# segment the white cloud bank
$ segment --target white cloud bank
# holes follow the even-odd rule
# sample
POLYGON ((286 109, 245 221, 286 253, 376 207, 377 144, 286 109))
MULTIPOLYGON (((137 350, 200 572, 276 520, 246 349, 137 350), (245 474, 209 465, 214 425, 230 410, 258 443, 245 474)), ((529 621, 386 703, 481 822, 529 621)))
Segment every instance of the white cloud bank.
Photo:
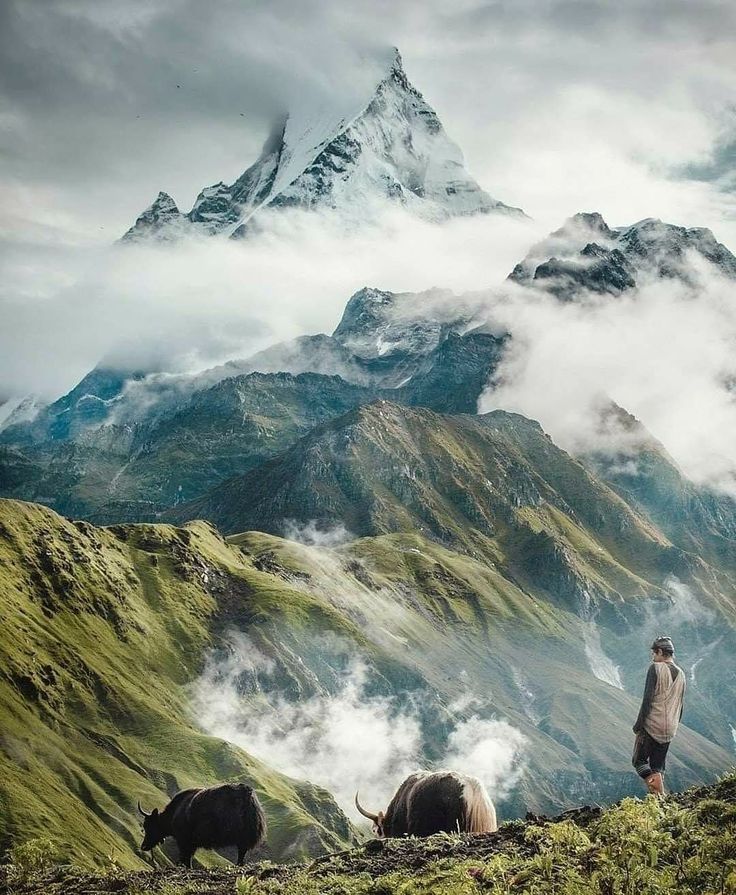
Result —
MULTIPOLYGON (((229 654, 224 660, 211 657, 194 688, 192 710, 197 723, 209 733, 232 742, 283 773, 321 785, 333 794, 339 804, 355 821, 360 819, 352 801, 359 788, 363 802, 374 810, 385 808, 398 784, 409 774, 427 765, 422 756, 422 730, 418 712, 399 705, 395 698, 368 694, 369 669, 359 657, 353 657, 334 694, 322 693, 292 703, 274 687, 274 663, 260 652, 247 637, 234 631, 229 638, 229 654)), ((439 766, 478 776, 496 799, 509 792, 522 773, 521 759, 526 740, 520 732, 505 721, 471 715, 457 722, 449 736, 446 753, 439 766)))
POLYGON ((193 238, 174 245, 141 245, 100 248, 17 246, 7 262, 0 288, 0 398, 33 392, 48 398, 62 395, 103 358, 128 367, 138 364, 169 371, 201 369, 226 359, 245 357, 276 342, 307 333, 332 332, 351 293, 366 285, 401 291, 419 291, 440 284, 461 292, 500 281, 541 231, 533 225, 499 216, 454 220, 442 226, 419 221, 391 207, 371 226, 346 232, 342 221, 327 214, 297 212, 281 214, 268 232, 241 242, 218 238, 193 238))
POLYGON ((557 444, 576 454, 592 450, 612 451, 622 447, 611 430, 600 431, 599 410, 610 399, 637 417, 692 479, 736 493, 736 350, 736 285, 703 267, 699 268, 700 287, 694 291, 677 280, 661 280, 619 297, 590 297, 574 303, 563 303, 533 290, 510 289, 489 299, 491 314, 515 334, 513 344, 497 374, 493 388, 489 388, 478 403, 481 413, 499 408, 520 413, 538 420, 557 444))

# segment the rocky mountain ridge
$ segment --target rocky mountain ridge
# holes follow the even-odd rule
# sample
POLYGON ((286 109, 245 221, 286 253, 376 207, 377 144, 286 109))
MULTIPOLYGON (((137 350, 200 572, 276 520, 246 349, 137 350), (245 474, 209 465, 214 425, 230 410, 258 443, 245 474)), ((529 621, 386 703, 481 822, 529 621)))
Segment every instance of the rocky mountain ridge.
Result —
MULTIPOLYGON (((474 413, 479 399, 513 345, 513 335, 487 321, 493 314, 493 298, 483 293, 459 295, 438 289, 406 294, 365 286, 350 298, 332 334, 306 335, 194 375, 97 367, 66 395, 44 408, 24 402, 6 416, 0 431, 0 495, 43 501, 62 511, 97 521, 152 519, 168 506, 195 498, 231 475, 243 472, 290 446, 313 425, 379 398, 447 413, 474 413)), ((520 284, 551 291, 564 301, 631 288, 650 277, 697 276, 697 260, 726 276, 736 269, 736 259, 706 231, 646 222, 612 230, 599 214, 579 214, 531 250, 510 276, 520 284)), ((729 502, 697 489, 701 505, 729 502)))
POLYGON ((736 280, 736 257, 705 228, 687 228, 648 218, 626 227, 610 228, 599 213, 577 213, 559 229, 532 248, 524 260, 517 264, 509 276, 511 281, 544 289, 564 301, 571 301, 586 291, 593 293, 616 295, 657 279, 678 279, 690 285, 697 285, 698 276, 691 262, 695 259, 706 262, 724 277, 736 280))

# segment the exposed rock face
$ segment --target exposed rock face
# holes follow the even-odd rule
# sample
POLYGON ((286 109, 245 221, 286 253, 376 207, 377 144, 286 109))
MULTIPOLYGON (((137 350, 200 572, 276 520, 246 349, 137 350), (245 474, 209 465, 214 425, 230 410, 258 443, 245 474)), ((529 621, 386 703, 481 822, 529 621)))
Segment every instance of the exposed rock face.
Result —
POLYGON ((694 258, 714 265, 721 274, 736 279, 736 259, 727 248, 717 241, 710 230, 703 228, 686 228, 649 218, 627 227, 611 229, 599 213, 580 213, 571 218, 558 230, 532 248, 524 260, 518 263, 508 278, 518 283, 543 288, 562 300, 574 300, 582 291, 616 295, 657 278, 676 278, 693 284, 695 274, 689 261, 694 258))
POLYGON ((99 425, 107 420, 113 407, 119 402, 126 385, 141 378, 143 374, 138 371, 116 369, 101 365, 94 368, 68 393, 49 405, 37 408, 29 415, 17 414, 10 416, 2 430, 2 441, 14 444, 27 444, 45 441, 62 441, 75 437, 91 427, 99 425))
POLYGON ((158 196, 150 206, 142 212, 133 226, 124 235, 123 240, 134 241, 144 238, 154 238, 162 240, 173 240, 185 232, 190 222, 188 216, 181 213, 171 196, 164 192, 159 192, 158 196))
POLYGON ((221 182, 202 190, 190 212, 182 215, 169 195, 162 193, 122 238, 127 241, 145 238, 173 239, 185 232, 242 236, 262 221, 264 213, 286 208, 337 209, 349 222, 356 223, 371 217, 375 203, 397 202, 424 219, 441 221, 451 217, 498 212, 524 218, 524 213, 489 196, 466 171, 461 151, 448 137, 435 112, 407 79, 398 50, 392 53, 386 74, 363 104, 347 115, 336 110, 300 109, 280 123, 266 142, 259 159, 230 186, 221 182))

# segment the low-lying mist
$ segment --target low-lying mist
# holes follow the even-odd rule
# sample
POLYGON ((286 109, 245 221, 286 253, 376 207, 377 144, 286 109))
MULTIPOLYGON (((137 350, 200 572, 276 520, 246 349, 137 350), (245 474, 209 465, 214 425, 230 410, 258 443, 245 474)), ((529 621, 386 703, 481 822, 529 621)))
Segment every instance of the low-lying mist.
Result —
POLYGON ((518 412, 539 421, 557 444, 577 455, 592 451, 611 454, 632 453, 630 472, 636 472, 636 452, 642 436, 600 425, 601 411, 611 400, 638 418, 692 480, 736 494, 736 284, 701 262, 694 263, 697 287, 689 286, 677 279, 657 279, 620 296, 584 296, 566 304, 539 290, 509 287, 489 299, 490 314, 515 336, 501 365, 479 402, 479 412, 501 409, 518 412))
POLYGON ((366 284, 396 291, 416 291, 440 285, 459 291, 488 287, 501 280, 540 232, 533 223, 492 215, 437 224, 420 221, 400 209, 379 207, 372 222, 346 230, 344 222, 328 213, 294 211, 272 216, 267 229, 245 240, 194 236, 177 243, 120 245, 102 249, 18 244, 5 247, 8 260, 0 290, 0 398, 35 393, 47 399, 59 397, 100 361, 127 369, 163 370, 168 372, 200 370, 228 359, 245 357, 278 341, 334 329, 351 294, 366 284))
MULTIPOLYGON (((581 295, 566 303, 545 292, 504 282, 511 268, 544 233, 537 223, 491 215, 436 224, 420 221, 398 208, 380 206, 371 221, 347 229, 331 214, 299 211, 270 215, 268 228, 243 241, 201 237, 170 244, 118 245, 105 249, 19 247, 0 289, 0 400, 33 392, 52 399, 65 392, 97 363, 162 372, 155 389, 186 390, 190 383, 176 374, 199 371, 230 359, 244 358, 286 339, 334 330, 349 296, 365 284, 407 293, 444 287, 410 304, 435 319, 450 317, 472 291, 472 304, 482 303, 493 331, 513 333, 501 365, 479 403, 480 413, 500 407, 537 419, 558 444, 572 452, 631 453, 630 470, 636 472, 635 451, 624 433, 600 426, 600 410, 612 401, 636 416, 694 481, 736 494, 736 305, 734 284, 698 257, 689 258, 690 281, 641 277, 642 287, 619 296, 581 295)), ((144 403, 153 396, 148 384, 133 387, 144 403)))
MULTIPOLYGON (((194 684, 192 710, 197 723, 210 734, 230 741, 284 774, 321 785, 333 794, 341 808, 354 820, 361 820, 352 802, 358 789, 364 806, 374 811, 385 808, 398 784, 411 772, 429 765, 422 748, 426 732, 422 730, 420 695, 415 706, 410 700, 370 692, 371 668, 359 655, 351 654, 333 692, 319 691, 295 701, 288 699, 279 687, 277 666, 242 633, 230 632, 227 655, 211 653, 201 678, 194 684)), ((525 737, 507 721, 483 717, 467 710, 472 698, 449 708, 463 714, 451 726, 441 761, 432 764, 474 775, 480 778, 494 798, 504 798, 521 776, 525 737)))

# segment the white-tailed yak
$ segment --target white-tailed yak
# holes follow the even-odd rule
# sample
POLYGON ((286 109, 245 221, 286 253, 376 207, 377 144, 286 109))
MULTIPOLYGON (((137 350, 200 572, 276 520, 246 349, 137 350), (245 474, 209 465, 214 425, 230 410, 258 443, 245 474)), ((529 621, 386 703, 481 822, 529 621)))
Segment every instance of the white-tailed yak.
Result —
POLYGON ((372 821, 374 834, 381 838, 409 836, 427 836, 440 832, 458 832, 471 833, 492 832, 498 829, 495 808, 482 783, 475 778, 460 773, 441 771, 412 774, 404 781, 394 795, 385 811, 374 814, 362 808, 356 792, 355 802, 357 810, 365 817, 372 821))

